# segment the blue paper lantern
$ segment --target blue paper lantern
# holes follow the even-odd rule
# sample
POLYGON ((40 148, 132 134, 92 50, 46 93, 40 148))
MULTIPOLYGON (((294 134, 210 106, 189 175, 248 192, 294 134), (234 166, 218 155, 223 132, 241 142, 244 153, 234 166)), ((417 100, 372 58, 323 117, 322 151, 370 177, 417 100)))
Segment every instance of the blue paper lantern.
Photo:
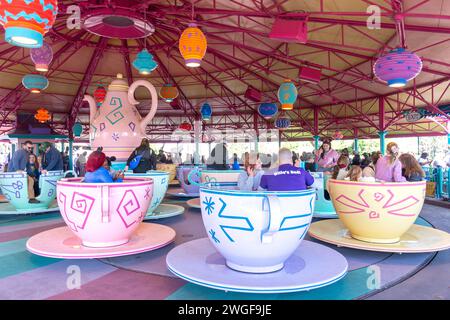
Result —
POLYGON ((33 93, 39 93, 47 88, 49 84, 48 79, 44 76, 37 74, 28 74, 23 77, 22 82, 23 86, 29 90, 33 93))
POLYGON ((277 106, 275 103, 261 103, 258 108, 258 113, 263 117, 266 119, 269 119, 276 115, 278 111, 278 107, 277 106))
POLYGON ((83 128, 81 124, 82 123, 76 122, 72 128, 72 129, 74 136, 79 137, 80 137, 83 130, 83 128))
POLYGON ((133 62, 133 66, 138 70, 139 74, 147 75, 157 68, 158 64, 153 60, 153 56, 146 50, 148 49, 143 49, 142 51, 138 53, 136 58, 133 62))
POLYGON ((293 108, 293 104, 294 104, 296 100, 298 95, 298 91, 294 84, 291 80, 287 79, 284 83, 280 85, 278 92, 278 98, 281 104, 281 109, 284 110, 292 110, 293 108))
POLYGON ((275 127, 279 129, 285 129, 289 127, 291 123, 290 119, 286 117, 279 117, 275 122, 275 127))
POLYGON ((209 103, 206 102, 202 105, 201 110, 202 120, 204 120, 206 121, 211 119, 212 111, 212 109, 209 103))

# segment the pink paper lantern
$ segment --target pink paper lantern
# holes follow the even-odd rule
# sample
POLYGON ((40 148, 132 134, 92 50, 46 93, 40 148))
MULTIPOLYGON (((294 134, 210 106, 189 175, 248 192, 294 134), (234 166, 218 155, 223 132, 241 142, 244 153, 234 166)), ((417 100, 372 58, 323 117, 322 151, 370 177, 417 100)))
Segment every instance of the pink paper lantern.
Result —
POLYGON ((422 71, 422 61, 416 54, 408 51, 403 48, 396 48, 378 59, 374 65, 373 71, 377 78, 386 82, 391 87, 401 87, 405 86, 407 82, 415 78, 422 71))

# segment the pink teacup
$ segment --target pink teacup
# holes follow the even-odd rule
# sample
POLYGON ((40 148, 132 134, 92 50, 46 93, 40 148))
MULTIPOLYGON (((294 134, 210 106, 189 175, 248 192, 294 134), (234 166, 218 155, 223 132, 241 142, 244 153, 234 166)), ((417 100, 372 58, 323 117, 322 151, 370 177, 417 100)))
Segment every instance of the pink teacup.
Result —
POLYGON ((149 207, 153 193, 153 180, 145 178, 127 178, 121 183, 83 183, 80 178, 61 179, 57 184, 57 199, 63 219, 75 235, 79 237, 84 245, 88 247, 106 247, 117 246, 127 243, 133 233, 142 221, 149 207))

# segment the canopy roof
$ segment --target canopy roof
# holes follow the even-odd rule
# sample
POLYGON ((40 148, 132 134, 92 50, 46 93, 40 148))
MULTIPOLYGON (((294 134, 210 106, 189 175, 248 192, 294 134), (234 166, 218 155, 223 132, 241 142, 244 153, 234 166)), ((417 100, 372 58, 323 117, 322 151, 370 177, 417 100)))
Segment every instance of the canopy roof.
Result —
MULTIPOLYGON (((46 107, 53 115, 51 124, 58 133, 68 134, 74 121, 81 121, 85 126, 85 138, 88 131, 89 108, 80 101, 85 93, 92 95, 98 83, 108 84, 119 72, 131 82, 144 77, 158 88, 169 82, 177 86, 181 108, 177 111, 160 99, 157 114, 147 129, 152 141, 169 141, 171 132, 182 122, 198 120, 200 107, 206 100, 214 107, 212 120, 204 123, 204 128, 264 129, 273 127, 273 120, 268 121, 257 114, 257 104, 243 97, 247 87, 251 86, 263 92, 265 101, 276 102, 278 86, 287 78, 292 79, 299 89, 299 97, 293 110, 284 113, 292 119, 291 127, 282 133, 283 139, 292 140, 310 139, 314 135, 332 135, 337 129, 347 137, 376 137, 379 130, 398 136, 417 136, 446 134, 445 128, 449 115, 408 123, 403 116, 404 111, 422 107, 433 113, 441 113, 439 106, 450 103, 450 0, 359 0, 349 1, 327 0, 232 0, 100 1, 59 1, 59 13, 55 24, 44 39, 53 47, 54 59, 46 75, 51 83, 40 95, 31 94, 21 84, 22 76, 35 72, 29 49, 14 47, 5 42, 0 42, 0 134, 12 129, 17 111, 34 111, 39 107, 46 107), (66 9, 73 4, 80 6, 82 16, 99 7, 128 8, 155 26, 155 33, 143 39, 115 39, 100 37, 83 29, 68 29, 66 9), (422 73, 402 89, 391 88, 374 77, 372 69, 374 63, 381 54, 402 44, 420 56, 423 62, 422 73), (208 48, 200 68, 186 68, 178 48, 179 36, 193 18, 207 36, 208 48), (282 42, 268 38, 275 18, 288 14, 295 17, 308 16, 308 40, 306 44, 282 42), (130 64, 144 46, 151 52, 160 66, 148 76, 141 76, 130 64), (321 69, 321 83, 313 84, 300 81, 298 76, 301 65, 321 69), (372 4, 381 8, 381 29, 369 29, 366 22, 371 15, 367 10, 372 4), (396 23, 395 15, 403 12, 403 23, 396 23)), ((137 96, 143 101, 138 110, 144 115, 149 109, 149 93, 139 90, 137 96)))

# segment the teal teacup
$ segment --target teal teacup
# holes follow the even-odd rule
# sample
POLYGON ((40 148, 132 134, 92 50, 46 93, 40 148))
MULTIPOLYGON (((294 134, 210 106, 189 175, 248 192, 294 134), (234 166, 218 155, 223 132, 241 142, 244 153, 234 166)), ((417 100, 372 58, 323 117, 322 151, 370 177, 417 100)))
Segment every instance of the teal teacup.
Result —
POLYGON ((148 210, 147 211, 146 217, 152 216, 154 215, 154 211, 161 203, 168 189, 169 177, 170 173, 162 171, 151 170, 144 173, 134 173, 131 171, 126 171, 124 176, 137 177, 142 177, 149 178, 153 179, 153 196, 148 210))
POLYGON ((40 195, 35 198, 41 202, 39 203, 29 203, 27 183, 28 185, 28 180, 26 172, 21 173, 13 172, 6 172, 0 173, 0 187, 5 197, 17 211, 24 212, 30 211, 31 212, 37 209, 43 208, 47 209, 56 197, 56 182, 64 177, 64 171, 50 171, 45 174, 41 174, 39 181, 39 186, 41 191, 40 195))

